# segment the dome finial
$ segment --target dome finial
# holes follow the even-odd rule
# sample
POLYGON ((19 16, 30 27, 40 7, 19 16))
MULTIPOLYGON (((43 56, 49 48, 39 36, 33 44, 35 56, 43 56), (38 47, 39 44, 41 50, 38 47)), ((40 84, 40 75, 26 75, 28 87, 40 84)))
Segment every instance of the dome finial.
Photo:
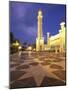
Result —
POLYGON ((42 15, 42 10, 40 9, 39 8, 38 15, 42 15))

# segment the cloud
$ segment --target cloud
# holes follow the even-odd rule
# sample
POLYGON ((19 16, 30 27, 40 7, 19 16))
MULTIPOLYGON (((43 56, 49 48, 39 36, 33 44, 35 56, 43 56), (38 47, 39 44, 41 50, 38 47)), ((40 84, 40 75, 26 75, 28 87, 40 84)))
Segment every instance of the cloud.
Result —
POLYGON ((30 36, 36 36, 37 34, 37 27, 35 26, 31 26, 33 27, 24 27, 25 33, 29 35, 30 36))
POLYGON ((25 15, 26 17, 27 11, 29 11, 29 10, 32 6, 32 4, 29 4, 22 2, 23 3, 19 2, 10 2, 10 8, 12 11, 11 15, 12 13, 13 15, 16 19, 24 19, 25 15))

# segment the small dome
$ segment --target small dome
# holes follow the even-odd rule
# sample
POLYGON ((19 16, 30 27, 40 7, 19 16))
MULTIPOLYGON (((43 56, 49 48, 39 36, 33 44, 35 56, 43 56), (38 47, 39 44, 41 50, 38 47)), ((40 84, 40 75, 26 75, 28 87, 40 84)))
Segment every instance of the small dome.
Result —
POLYGON ((60 24, 61 26, 66 24, 64 23, 66 22, 61 22, 60 24))

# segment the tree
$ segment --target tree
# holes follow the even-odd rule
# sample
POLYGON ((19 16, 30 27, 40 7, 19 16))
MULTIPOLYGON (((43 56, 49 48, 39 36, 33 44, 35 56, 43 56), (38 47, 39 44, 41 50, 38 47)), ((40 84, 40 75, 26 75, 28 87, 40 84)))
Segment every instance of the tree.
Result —
POLYGON ((18 51, 18 48, 20 44, 20 41, 18 39, 14 38, 13 34, 14 33, 10 32, 10 53, 14 53, 18 51))
POLYGON ((15 40, 15 39, 12 32, 10 32, 10 44, 12 44, 15 40))

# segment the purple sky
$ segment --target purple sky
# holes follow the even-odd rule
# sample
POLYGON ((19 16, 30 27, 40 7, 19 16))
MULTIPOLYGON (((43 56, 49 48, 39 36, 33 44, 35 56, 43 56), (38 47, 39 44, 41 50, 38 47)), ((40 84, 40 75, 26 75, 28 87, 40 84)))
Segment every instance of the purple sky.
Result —
POLYGON ((10 1, 9 5, 10 9, 9 8, 10 16, 10 30, 13 34, 15 38, 17 38, 20 42, 22 45, 25 41, 26 42, 30 44, 31 44, 35 43, 37 35, 37 20, 38 10, 41 9, 43 14, 43 35, 45 39, 46 42, 46 33, 48 32, 52 33, 50 34, 53 35, 59 32, 57 31, 60 29, 60 25, 59 24, 63 21, 67 22, 66 21, 66 14, 65 16, 66 10, 66 6, 64 5, 48 4, 31 3, 20 2, 10 1))

